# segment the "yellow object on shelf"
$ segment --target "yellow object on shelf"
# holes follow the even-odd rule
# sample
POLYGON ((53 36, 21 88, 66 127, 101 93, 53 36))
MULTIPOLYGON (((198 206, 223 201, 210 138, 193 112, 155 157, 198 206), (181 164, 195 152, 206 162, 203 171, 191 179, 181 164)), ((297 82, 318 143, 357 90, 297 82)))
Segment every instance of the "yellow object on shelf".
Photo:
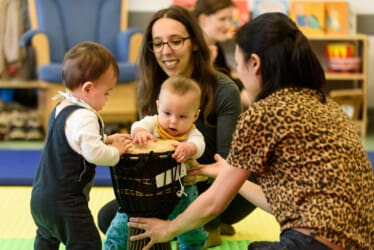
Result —
POLYGON ((355 57, 356 55, 356 46, 352 43, 328 43, 326 47, 326 56, 329 57, 355 57))
POLYGON ((359 72, 361 65, 361 58, 358 56, 356 56, 356 48, 355 44, 348 42, 342 43, 327 43, 326 48, 325 54, 327 59, 327 65, 328 71, 333 72, 359 72))

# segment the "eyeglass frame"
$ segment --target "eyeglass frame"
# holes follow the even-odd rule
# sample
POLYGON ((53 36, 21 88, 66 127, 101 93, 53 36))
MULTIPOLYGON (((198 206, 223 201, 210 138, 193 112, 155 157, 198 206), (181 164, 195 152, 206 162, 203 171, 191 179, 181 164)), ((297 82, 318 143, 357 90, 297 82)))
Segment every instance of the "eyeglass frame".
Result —
POLYGON ((178 39, 181 39, 181 43, 182 43, 180 48, 176 49, 175 49, 168 43, 172 42, 169 40, 166 42, 160 41, 161 46, 159 50, 154 50, 153 43, 154 45, 154 41, 151 41, 147 42, 147 47, 150 51, 154 53, 158 53, 162 51, 163 50, 165 45, 169 45, 167 46, 173 51, 178 50, 182 48, 183 48, 185 41, 192 38, 188 36, 186 37, 178 37, 178 39))

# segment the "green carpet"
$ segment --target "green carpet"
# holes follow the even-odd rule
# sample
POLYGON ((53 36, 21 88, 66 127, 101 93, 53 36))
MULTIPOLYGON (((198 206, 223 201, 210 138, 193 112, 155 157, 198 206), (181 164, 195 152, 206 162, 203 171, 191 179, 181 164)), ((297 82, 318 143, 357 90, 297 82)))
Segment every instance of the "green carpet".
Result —
MULTIPOLYGON (((29 250, 33 249, 33 239, 19 239, 15 238, 13 239, 0 239, 0 250, 29 250)), ((60 247, 60 250, 64 250, 65 249, 64 247, 60 247)))
MULTIPOLYGON (((13 239, 0 239, 0 250, 28 250, 33 249, 33 239, 19 239, 15 238, 13 239)), ((222 244, 218 247, 209 248, 212 250, 242 250, 247 249, 247 248, 249 241, 244 240, 236 241, 232 241, 224 240, 222 244)), ((65 247, 61 245, 59 250, 65 250, 65 247)), ((175 242, 173 242, 172 247, 173 245, 173 250, 175 249, 175 242)))

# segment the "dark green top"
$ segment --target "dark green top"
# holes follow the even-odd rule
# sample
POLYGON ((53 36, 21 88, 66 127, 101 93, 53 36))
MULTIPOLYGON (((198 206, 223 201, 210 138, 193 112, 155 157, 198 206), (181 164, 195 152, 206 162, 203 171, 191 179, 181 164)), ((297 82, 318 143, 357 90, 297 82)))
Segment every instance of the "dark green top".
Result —
POLYGON ((208 117, 209 125, 205 125, 201 114, 196 122, 196 126, 203 135, 206 143, 206 148, 204 153, 201 158, 198 159, 199 162, 205 164, 214 162, 214 154, 217 153, 224 157, 228 155, 231 145, 232 135, 236 128, 237 121, 242 109, 239 90, 236 84, 229 77, 222 73, 218 73, 216 78, 217 80, 215 94, 215 104, 213 113, 208 117))

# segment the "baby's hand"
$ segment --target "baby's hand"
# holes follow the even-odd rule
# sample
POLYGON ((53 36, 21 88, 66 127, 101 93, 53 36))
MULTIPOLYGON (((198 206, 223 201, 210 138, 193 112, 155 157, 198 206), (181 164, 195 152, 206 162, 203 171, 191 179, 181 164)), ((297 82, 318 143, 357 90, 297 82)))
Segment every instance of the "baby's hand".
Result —
POLYGON ((178 162, 184 162, 195 154, 197 149, 195 144, 188 142, 182 143, 184 142, 176 142, 171 145, 175 147, 175 151, 172 155, 173 158, 178 162))
POLYGON ((116 133, 111 135, 110 135, 106 137, 106 139, 105 143, 108 144, 112 144, 116 142, 119 143, 126 139, 132 139, 130 134, 120 133, 116 133))
POLYGON ((157 141, 157 138, 155 137, 149 132, 145 130, 135 132, 133 138, 134 136, 133 142, 136 144, 143 145, 147 144, 148 141, 157 141))
POLYGON ((127 150, 131 147, 132 143, 133 140, 131 136, 126 134, 122 134, 119 136, 117 136, 113 138, 111 145, 112 146, 117 148, 120 154, 121 155, 127 152, 127 150))

